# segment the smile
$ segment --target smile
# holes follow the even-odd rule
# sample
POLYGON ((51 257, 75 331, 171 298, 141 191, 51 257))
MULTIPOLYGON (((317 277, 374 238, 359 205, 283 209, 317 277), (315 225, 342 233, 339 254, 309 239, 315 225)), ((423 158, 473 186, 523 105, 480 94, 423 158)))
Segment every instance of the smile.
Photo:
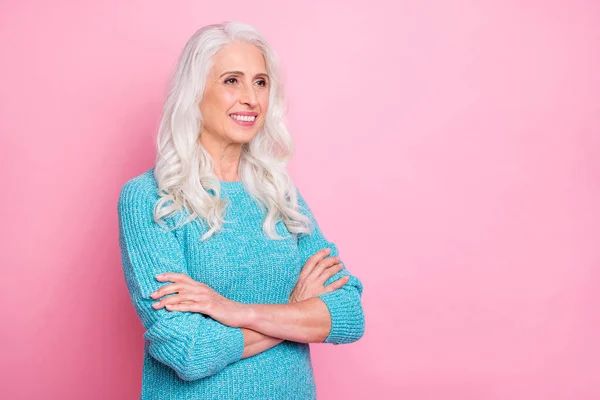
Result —
POLYGON ((256 117, 254 116, 245 116, 234 114, 230 114, 230 118, 231 117, 236 120, 249 122, 253 122, 254 121, 256 117))
POLYGON ((234 114, 230 114, 229 116, 239 125, 244 126, 252 126, 256 120, 256 116, 250 116, 234 114))

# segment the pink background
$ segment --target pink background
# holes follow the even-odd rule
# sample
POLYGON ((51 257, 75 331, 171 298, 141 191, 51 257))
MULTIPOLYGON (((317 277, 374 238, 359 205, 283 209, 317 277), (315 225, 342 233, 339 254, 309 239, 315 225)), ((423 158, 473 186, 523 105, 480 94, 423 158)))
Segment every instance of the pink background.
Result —
POLYGON ((167 78, 182 47, 194 31, 205 24, 237 19, 255 25, 271 42, 282 59, 287 85, 290 127, 298 149, 290 171, 312 207, 326 236, 337 243, 348 269, 363 280, 366 335, 358 342, 345 346, 312 345, 319 399, 600 399, 600 211, 600 3, 596 1, 301 1, 104 1, 4 1, 0 6, 0 92, 3 204, 3 243, 0 396, 4 399, 134 399, 139 394, 143 345, 142 329, 128 297, 120 266, 116 204, 122 183, 150 168, 154 160, 153 142, 167 78))

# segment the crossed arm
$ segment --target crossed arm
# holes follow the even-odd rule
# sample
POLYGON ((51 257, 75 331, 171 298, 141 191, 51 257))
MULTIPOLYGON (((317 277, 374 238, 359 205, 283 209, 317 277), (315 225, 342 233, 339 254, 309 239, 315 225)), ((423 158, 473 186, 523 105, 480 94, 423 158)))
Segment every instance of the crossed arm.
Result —
MULTIPOLYGON (((285 340, 307 343, 315 342, 320 343, 325 341, 331 330, 332 322, 330 314, 324 301, 316 297, 310 297, 307 292, 302 295, 305 300, 301 301, 296 297, 287 304, 250 304, 233 301, 221 295, 209 286, 194 280, 184 273, 168 273, 159 274, 155 279, 174 283, 163 286, 149 296, 158 301, 152 305, 157 311, 165 307, 170 311, 194 312, 206 315, 227 326, 241 329, 244 336, 244 353, 241 358, 246 358, 268 349, 285 340)), ((314 268, 317 257, 312 257, 304 268, 308 267, 305 279, 313 271, 320 277, 321 269, 314 268)), ((303 285, 314 285, 323 286, 320 280, 303 280, 303 285)), ((330 286, 331 291, 344 284, 342 279, 330 286)))
MULTIPOLYGON (((152 209, 158 197, 155 186, 145 181, 131 180, 122 188, 118 203, 119 225, 119 235, 124 275, 133 305, 145 329, 144 337, 148 342, 148 353, 162 363, 174 369, 182 380, 195 380, 214 374, 232 363, 266 350, 285 340, 301 342, 318 342, 338 344, 354 342, 363 336, 364 328, 364 317, 361 304, 362 284, 358 278, 351 276, 345 268, 329 278, 325 285, 329 284, 343 276, 349 275, 349 281, 341 288, 298 303, 288 304, 247 304, 245 325, 238 327, 231 327, 200 313, 170 312, 165 309, 153 309, 151 294, 162 285, 154 278, 157 274, 166 272, 187 273, 186 260, 173 233, 165 230, 153 220, 152 209)), ((298 245, 303 264, 309 256, 326 247, 331 248, 331 257, 339 254, 335 245, 324 238, 304 200, 299 194, 299 203, 306 211, 313 222, 315 229, 310 235, 300 235, 298 245)))
POLYGON ((248 304, 249 320, 247 325, 241 328, 244 335, 245 346, 242 358, 246 358, 271 348, 285 340, 308 343, 322 343, 327 337, 331 328, 331 318, 327 307, 323 301, 315 297, 298 303, 290 304, 248 304))

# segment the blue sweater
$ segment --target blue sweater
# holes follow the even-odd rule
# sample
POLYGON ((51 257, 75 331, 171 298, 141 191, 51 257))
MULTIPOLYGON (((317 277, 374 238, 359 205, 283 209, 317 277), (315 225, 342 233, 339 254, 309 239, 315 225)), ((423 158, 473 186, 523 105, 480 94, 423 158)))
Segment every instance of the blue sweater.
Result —
MULTIPOLYGON (((200 242, 199 237, 208 230, 207 224, 192 222, 172 231, 165 230, 153 220, 153 207, 158 198, 158 189, 152 169, 128 181, 122 188, 118 202, 119 232, 123 272, 131 301, 144 327, 144 354, 141 399, 287 399, 315 399, 316 393, 309 344, 285 340, 276 346, 243 360, 244 340, 241 328, 229 327, 201 313, 169 311, 164 308, 155 311, 150 294, 168 282, 159 282, 154 277, 161 272, 185 273, 193 279, 204 283, 225 297, 241 303, 287 304, 299 273, 308 257, 326 247, 332 248, 331 256, 339 255, 336 246, 324 237, 306 203, 298 191, 300 210, 311 219, 315 227, 311 234, 300 234, 295 240, 281 221, 276 224, 276 231, 285 240, 272 240, 262 232, 262 222, 266 214, 246 190, 242 182, 221 182, 221 196, 230 200, 225 217, 229 222, 205 242, 200 242)), ((324 343, 342 344, 357 341, 364 334, 364 316, 361 302, 362 282, 344 268, 329 279, 328 284, 344 275, 350 275, 350 281, 340 289, 319 295, 327 306, 331 316, 332 328, 324 343)), ((165 221, 169 227, 174 227, 177 217, 171 216, 165 221)), ((190 215, 184 212, 177 214, 180 218, 190 215)))

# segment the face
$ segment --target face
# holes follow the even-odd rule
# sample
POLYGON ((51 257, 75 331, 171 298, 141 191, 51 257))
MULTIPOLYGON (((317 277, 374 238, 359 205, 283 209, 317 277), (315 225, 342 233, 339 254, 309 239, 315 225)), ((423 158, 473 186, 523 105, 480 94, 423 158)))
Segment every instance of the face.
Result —
POLYGON ((258 132, 263 125, 268 107, 269 95, 269 79, 267 75, 264 57, 258 48, 251 44, 243 42, 235 42, 226 46, 213 57, 214 64, 208 77, 202 100, 199 106, 203 117, 203 128, 200 135, 201 142, 219 143, 225 146, 232 144, 241 144, 249 142, 258 132))

